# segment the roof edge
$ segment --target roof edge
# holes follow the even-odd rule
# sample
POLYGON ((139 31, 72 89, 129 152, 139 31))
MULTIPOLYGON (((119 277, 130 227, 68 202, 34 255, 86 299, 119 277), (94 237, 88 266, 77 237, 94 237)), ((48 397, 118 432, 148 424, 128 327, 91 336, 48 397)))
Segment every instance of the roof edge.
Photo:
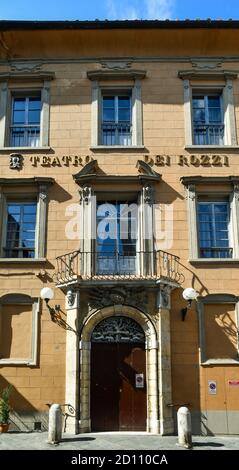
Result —
POLYGON ((45 21, 23 20, 0 20, 0 31, 21 30, 48 30, 52 29, 59 30, 96 29, 94 30, 103 29, 127 29, 131 28, 136 29, 210 29, 239 29, 239 20, 234 20, 230 19, 226 20, 213 20, 209 19, 205 20, 197 19, 199 20, 184 19, 186 20, 93 20, 55 21, 45 21))

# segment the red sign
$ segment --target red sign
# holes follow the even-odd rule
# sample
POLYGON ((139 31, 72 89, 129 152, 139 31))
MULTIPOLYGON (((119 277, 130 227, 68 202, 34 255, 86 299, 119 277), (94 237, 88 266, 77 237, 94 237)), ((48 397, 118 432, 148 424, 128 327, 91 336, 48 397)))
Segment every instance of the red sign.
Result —
POLYGON ((230 386, 239 386, 239 380, 229 380, 228 383, 230 386))

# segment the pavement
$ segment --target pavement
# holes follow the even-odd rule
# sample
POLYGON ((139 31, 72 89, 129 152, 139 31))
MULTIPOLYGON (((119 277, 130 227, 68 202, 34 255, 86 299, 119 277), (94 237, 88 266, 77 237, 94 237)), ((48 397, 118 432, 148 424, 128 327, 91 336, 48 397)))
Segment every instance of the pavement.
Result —
MULTIPOLYGON (((0 450, 75 450, 79 451, 84 450, 88 451, 107 450, 176 450, 189 451, 177 445, 177 436, 162 436, 145 433, 144 432, 138 433, 105 433, 88 433, 77 435, 62 434, 62 442, 56 445, 49 444, 47 441, 48 436, 47 432, 16 432, 0 433, 0 450)), ((239 450, 239 436, 193 436, 193 450, 239 450)))

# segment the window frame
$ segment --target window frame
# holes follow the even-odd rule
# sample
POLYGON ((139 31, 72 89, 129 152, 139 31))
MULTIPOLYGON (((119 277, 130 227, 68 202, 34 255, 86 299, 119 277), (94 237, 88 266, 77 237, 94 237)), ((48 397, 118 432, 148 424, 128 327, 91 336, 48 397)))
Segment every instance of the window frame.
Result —
MULTIPOLYGON (((210 92, 204 91, 196 91, 196 88, 194 92, 192 89, 192 100, 191 104, 192 108, 192 121, 193 145, 202 145, 200 144, 195 144, 195 131, 194 110, 193 101, 195 98, 199 98, 200 94, 203 97, 204 101, 205 119, 205 123, 200 125, 203 126, 207 126, 212 125, 209 120, 209 109, 208 98, 214 96, 215 96, 219 97, 220 107, 220 113, 221 119, 220 123, 216 124, 219 126, 223 126, 223 143, 221 144, 216 144, 217 145, 224 146, 225 138, 225 124, 223 108, 223 99, 222 92, 216 91, 213 92, 212 89, 210 92)), ((204 146, 213 145, 215 144, 213 144, 205 143, 207 144, 202 144, 204 146)))
MULTIPOLYGON (((101 93, 100 108, 101 108, 100 112, 99 125, 99 134, 100 144, 106 147, 110 147, 112 145, 104 144, 104 138, 102 126, 108 122, 104 121, 103 117, 104 111, 104 97, 110 96, 114 98, 114 123, 115 125, 119 124, 119 96, 129 96, 129 103, 130 119, 129 123, 130 127, 130 141, 131 141, 130 145, 122 145, 122 147, 132 146, 133 131, 132 114, 132 90, 119 90, 116 92, 113 88, 112 93, 110 89, 104 90, 102 88, 101 93)), ((112 146, 121 146, 118 142, 112 146)), ((118 139, 120 138, 116 131, 118 139)))
POLYGON ((219 263, 217 264, 239 262, 239 180, 235 177, 211 177, 191 176, 189 177, 181 177, 181 181, 186 188, 186 196, 188 220, 189 250, 189 262, 192 263, 219 263), (197 203, 200 198, 206 197, 208 201, 217 200, 228 199, 230 208, 230 239, 232 243, 233 253, 233 258, 199 258, 199 241, 197 215, 197 203), (207 187, 209 185, 213 185, 214 190, 208 194, 207 187), (222 190, 221 186, 225 185, 225 190, 222 190), (220 190, 216 189, 220 184, 220 190))
MULTIPOLYGON (((234 243, 232 231, 232 211, 230 201, 228 197, 225 197, 224 200, 220 197, 216 197, 212 195, 207 201, 198 195, 197 200, 196 209, 197 215, 196 213, 197 225, 197 234, 198 254, 198 258, 203 259, 210 259, 210 258, 200 256, 201 249, 207 248, 212 250, 216 248, 215 246, 205 247, 200 247, 200 231, 199 208, 199 204, 227 204, 228 214, 228 228, 227 226, 228 242, 229 246, 225 247, 225 251, 231 249, 232 249, 232 256, 225 259, 233 259, 234 249, 234 243)), ((213 228, 213 237, 215 238, 216 233, 215 222, 215 218, 212 222, 213 228)), ((223 261, 224 257, 213 257, 212 259, 219 259, 223 261)), ((223 250, 224 247, 217 247, 223 250)), ((214 212, 214 208, 213 210, 212 212, 214 212)))
POLYGON ((45 257, 46 253, 47 227, 48 201, 48 194, 49 186, 54 183, 54 178, 34 177, 35 178, 23 179, 2 179, 2 186, 0 190, 0 263, 20 263, 39 262, 46 261, 45 257), (36 242, 35 247, 35 258, 8 258, 4 256, 3 247, 5 246, 7 223, 7 203, 12 201, 17 202, 36 202, 37 206, 36 217, 36 227, 35 238, 36 242), (24 194, 15 188, 20 185, 25 189, 24 194))
MULTIPOLYGON (((29 123, 29 102, 31 98, 39 98, 40 104, 40 114, 39 123, 34 125, 31 127, 38 127, 39 129, 39 135, 38 139, 40 144, 41 134, 41 120, 42 106, 42 102, 41 93, 34 91, 36 92, 23 93, 21 92, 11 93, 11 115, 9 129, 9 144, 10 146, 16 148, 21 147, 23 146, 16 146, 12 145, 12 129, 15 127, 23 127, 27 129, 32 126, 31 125, 29 123), (24 116, 25 114, 24 124, 13 124, 14 114, 14 101, 18 98, 24 98, 24 116)), ((33 148, 38 148, 39 146, 40 145, 34 146, 36 145, 32 146, 30 145, 26 147, 33 148)))
POLYGON ((11 365, 37 366, 38 350, 39 322, 40 304, 40 299, 31 297, 28 295, 20 293, 22 294, 9 294, 3 295, 0 299, 0 309, 2 305, 20 305, 18 304, 32 305, 32 323, 31 346, 31 353, 30 357, 26 358, 0 358, 0 366, 11 365))
POLYGON ((239 335, 237 339, 237 343, 238 359, 226 358, 212 358, 214 359, 207 358, 206 343, 205 315, 205 305, 212 304, 235 304, 235 318, 237 326, 238 328, 239 324, 239 298, 233 295, 229 294, 210 294, 204 297, 198 297, 197 302, 197 311, 199 330, 200 359, 200 365, 204 366, 213 365, 239 364, 239 335))
MULTIPOLYGON (((0 124, 0 149, 10 149, 15 151, 20 149, 25 150, 37 151, 40 149, 49 149, 50 106, 50 80, 48 79, 42 81, 38 78, 38 84, 23 86, 15 82, 0 82, 0 111, 2 118, 0 124), (36 95, 41 97, 40 127, 39 145, 34 147, 28 146, 11 146, 10 131, 12 120, 12 106, 14 97, 21 96, 29 97, 36 95)), ((32 76, 30 76, 26 81, 30 81, 32 76)))
MULTIPOLYGON (((37 199, 36 197, 34 198, 21 200, 21 198, 16 199, 6 198, 6 224, 2 241, 2 254, 6 251, 13 251, 13 249, 9 248, 9 250, 6 246, 7 242, 8 222, 8 206, 11 204, 19 205, 19 206, 35 204, 36 208, 35 227, 35 231, 34 229, 35 234, 34 241, 34 249, 29 248, 27 247, 30 251, 34 251, 34 257, 26 257, 25 259, 35 259, 36 257, 37 243, 37 238, 38 234, 37 227, 38 214, 39 208, 37 199)), ((21 250, 23 255, 23 247, 20 247, 16 249, 17 252, 21 252, 21 250)), ((20 256, 16 258, 19 259, 24 259, 24 257, 25 256, 20 256)), ((11 259, 15 257, 10 257, 4 256, 4 258, 9 259, 11 259)), ((20 232, 24 231, 23 230, 21 225, 20 228, 20 232)), ((22 213, 22 209, 21 208, 20 213, 22 213)))
POLYGON ((185 148, 190 149, 199 148, 206 149, 230 147, 238 147, 237 136, 234 98, 233 95, 233 81, 235 77, 232 78, 226 74, 221 75, 216 78, 214 73, 210 74, 205 77, 201 76, 199 72, 195 72, 195 75, 191 74, 192 78, 189 73, 179 72, 179 77, 183 79, 184 99, 184 111, 185 133, 185 148), (222 106, 224 129, 224 141, 223 145, 194 145, 193 112, 193 102, 192 100, 193 94, 214 94, 216 93, 221 94, 222 98, 222 106), (210 84, 203 82, 203 79, 209 80, 213 83, 210 84), (217 84, 218 78, 221 80, 221 84, 217 84), (197 80, 197 84, 193 81, 193 80, 197 80), (198 83, 201 79, 201 84, 198 83))
POLYGON ((141 86, 141 79, 136 78, 132 84, 126 85, 114 85, 114 83, 107 85, 102 84, 97 80, 92 80, 92 95, 91 118, 91 144, 90 148, 93 150, 102 149, 120 149, 124 150, 131 149, 144 149, 143 140, 143 122, 142 109, 141 86), (118 93, 123 94, 131 94, 131 124, 132 130, 131 145, 102 145, 101 129, 102 117, 102 96, 105 94, 117 95, 118 93))

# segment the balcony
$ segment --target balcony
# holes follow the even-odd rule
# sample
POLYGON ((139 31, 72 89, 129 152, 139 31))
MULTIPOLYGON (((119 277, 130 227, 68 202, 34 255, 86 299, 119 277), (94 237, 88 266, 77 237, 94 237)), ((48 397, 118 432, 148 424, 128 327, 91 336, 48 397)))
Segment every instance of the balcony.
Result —
POLYGON ((134 254, 124 254, 88 252, 75 251, 63 255, 56 258, 57 262, 57 270, 55 273, 55 281, 57 285, 64 285, 70 283, 97 282, 108 281, 152 281, 154 282, 162 280, 176 284, 181 284, 184 279, 179 267, 179 257, 163 251, 160 250, 151 252, 141 251, 134 254))

